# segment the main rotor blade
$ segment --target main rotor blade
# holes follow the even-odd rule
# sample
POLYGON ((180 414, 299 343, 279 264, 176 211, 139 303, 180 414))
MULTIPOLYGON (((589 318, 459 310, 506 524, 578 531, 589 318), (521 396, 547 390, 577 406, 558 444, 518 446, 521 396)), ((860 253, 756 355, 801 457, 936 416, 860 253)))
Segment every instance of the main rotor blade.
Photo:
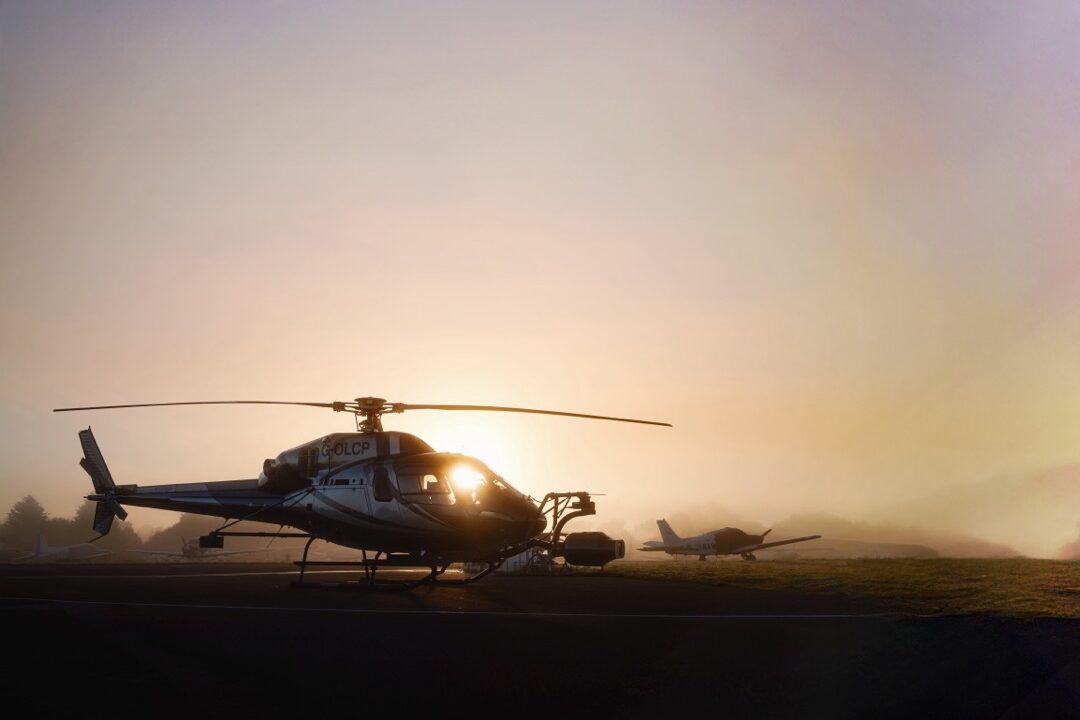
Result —
POLYGON ((394 413, 405 410, 452 410, 509 412, 583 418, 672 427, 671 423, 598 415, 514 407, 475 405, 448 405, 392 403, 394 413))
POLYGON ((294 405, 327 408, 344 407, 346 403, 324 403, 256 400, 230 400, 228 401, 198 401, 130 404, 60 408, 54 409, 53 412, 81 411, 88 410, 113 409, 147 407, 198 405, 245 404, 280 405, 294 405))

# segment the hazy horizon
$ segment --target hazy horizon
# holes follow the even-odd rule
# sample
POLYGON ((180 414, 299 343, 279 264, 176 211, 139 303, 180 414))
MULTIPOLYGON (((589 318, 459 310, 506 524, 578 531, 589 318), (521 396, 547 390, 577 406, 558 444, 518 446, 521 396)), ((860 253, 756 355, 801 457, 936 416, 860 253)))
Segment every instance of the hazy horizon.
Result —
MULTIPOLYGON (((92 425, 117 482, 146 484, 255 477, 265 457, 327 433, 350 430, 352 418, 303 408, 182 408, 53 415, 51 408, 75 405, 220 399, 341 400, 376 394, 392 401, 515 405, 670 421, 673 429, 552 418, 420 412, 387 418, 387 428, 413 432, 439 449, 476 454, 526 493, 584 489, 600 494, 595 527, 630 527, 695 507, 715 505, 762 525, 804 512, 966 534, 1048 558, 1077 538, 1080 506, 1080 345, 1080 8, 1066 3, 588 3, 361 4, 0 3, 0 315, 6 341, 0 349, 0 508, 32 493, 52 514, 71 516, 89 489, 75 432, 92 425)), ((132 509, 136 529, 172 524, 166 512, 132 509)))

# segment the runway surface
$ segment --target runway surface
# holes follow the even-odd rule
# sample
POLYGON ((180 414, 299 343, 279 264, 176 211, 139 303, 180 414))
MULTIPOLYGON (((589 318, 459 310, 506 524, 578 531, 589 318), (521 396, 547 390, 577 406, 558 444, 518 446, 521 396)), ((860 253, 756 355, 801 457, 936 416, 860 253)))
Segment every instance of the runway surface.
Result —
POLYGON ((2 683, 16 692, 44 679, 64 691, 40 694, 41 710, 71 713, 104 706, 207 716, 263 713, 390 711, 454 706, 524 716, 595 713, 637 718, 689 709, 777 717, 923 716, 982 717, 1074 717, 1080 702, 1080 620, 991 616, 924 617, 892 613, 887 605, 870 606, 848 598, 581 575, 549 577, 492 576, 470 586, 427 587, 407 592, 374 592, 332 587, 355 573, 316 573, 309 578, 331 587, 301 589, 290 586, 296 575, 292 565, 214 564, 0 566, 0 607, 7 658, 2 683))

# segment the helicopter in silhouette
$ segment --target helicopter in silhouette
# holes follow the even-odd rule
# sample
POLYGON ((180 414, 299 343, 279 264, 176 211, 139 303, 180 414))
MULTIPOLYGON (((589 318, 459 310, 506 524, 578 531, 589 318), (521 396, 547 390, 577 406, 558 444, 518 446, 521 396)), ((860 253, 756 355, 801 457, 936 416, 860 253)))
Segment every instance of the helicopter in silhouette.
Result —
POLYGON ((92 527, 101 537, 109 532, 114 518, 126 519, 128 505, 222 517, 226 523, 198 540, 201 548, 222 548, 227 536, 308 537, 300 565, 300 585, 306 568, 313 565, 356 565, 362 567, 367 585, 374 586, 378 567, 426 567, 430 573, 411 585, 435 581, 452 562, 482 563, 484 569, 463 579, 469 583, 493 571, 506 559, 536 546, 572 565, 601 566, 625 555, 625 543, 598 532, 562 534, 564 526, 573 518, 596 514, 589 492, 550 492, 539 502, 519 491, 475 457, 437 451, 413 434, 383 430, 382 415, 414 410, 513 412, 612 421, 671 427, 668 423, 589 414, 500 406, 390 403, 381 398, 363 397, 352 401, 304 402, 252 400, 174 402, 59 408, 55 412, 198 405, 290 405, 323 408, 355 415, 356 433, 332 433, 281 452, 276 458, 266 459, 257 478, 240 480, 159 485, 119 485, 113 479, 90 428, 79 432, 84 456, 80 464, 90 476, 95 491, 86 498, 97 503, 92 527), (362 550, 362 560, 351 562, 308 561, 308 550, 316 538, 362 550), (297 532, 230 532, 234 523, 251 520, 292 528, 297 532))

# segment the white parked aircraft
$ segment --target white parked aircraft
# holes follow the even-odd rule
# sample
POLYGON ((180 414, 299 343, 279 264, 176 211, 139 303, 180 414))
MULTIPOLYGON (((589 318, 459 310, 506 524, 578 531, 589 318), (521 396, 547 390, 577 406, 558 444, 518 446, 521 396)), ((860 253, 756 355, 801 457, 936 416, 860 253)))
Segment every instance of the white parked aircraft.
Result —
POLYGON ((90 543, 84 543, 68 546, 49 546, 43 534, 39 535, 35 554, 22 559, 26 562, 78 561, 102 557, 112 554, 90 543))
POLYGON ((681 538, 672 529, 666 520, 661 519, 657 521, 663 542, 651 541, 647 542, 638 550, 645 551, 661 551, 673 555, 697 555, 699 560, 705 560, 707 555, 739 555, 746 560, 755 560, 754 551, 795 543, 818 539, 821 535, 814 535, 766 543, 764 539, 772 530, 768 530, 760 535, 752 535, 736 528, 724 528, 688 538, 681 538))
POLYGON ((265 548, 242 550, 226 550, 218 548, 205 548, 201 547, 198 539, 188 540, 182 537, 181 551, 147 550, 132 550, 131 552, 143 554, 176 557, 182 557, 186 559, 204 559, 266 552, 265 548))
POLYGON ((33 556, 32 553, 16 548, 8 547, 5 543, 0 543, 0 563, 4 563, 19 562, 27 559, 33 556))

